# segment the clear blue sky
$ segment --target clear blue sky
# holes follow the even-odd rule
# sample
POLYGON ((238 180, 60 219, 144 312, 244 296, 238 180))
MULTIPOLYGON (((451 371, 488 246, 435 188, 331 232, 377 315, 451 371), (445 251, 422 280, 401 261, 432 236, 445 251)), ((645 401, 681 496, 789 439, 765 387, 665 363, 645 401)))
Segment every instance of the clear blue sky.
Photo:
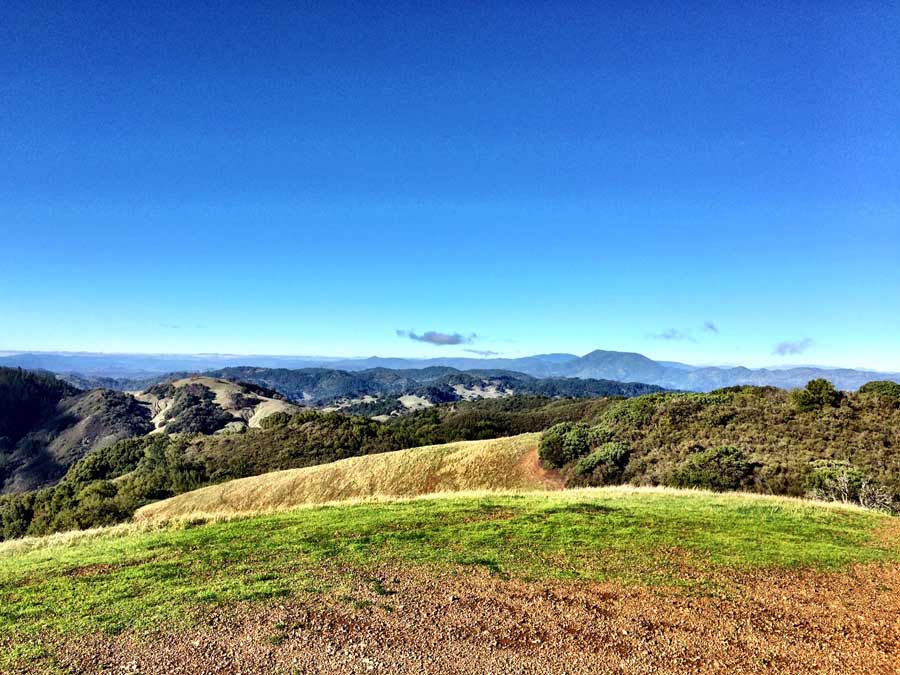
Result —
POLYGON ((54 2, 6 0, 0 33, 0 349, 446 356, 472 349, 513 355, 608 348, 700 363, 819 363, 900 369, 900 11, 885 2, 642 3, 166 2, 54 2), (396 331, 460 333, 468 344, 434 346, 396 331))

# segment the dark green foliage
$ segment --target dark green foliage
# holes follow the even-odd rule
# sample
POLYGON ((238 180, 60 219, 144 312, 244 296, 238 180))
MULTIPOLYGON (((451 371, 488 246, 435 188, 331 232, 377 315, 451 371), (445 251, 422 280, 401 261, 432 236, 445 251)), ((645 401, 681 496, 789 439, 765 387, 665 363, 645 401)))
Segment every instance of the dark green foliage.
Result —
MULTIPOLYGON (((470 389, 487 386, 527 395, 553 397, 574 397, 635 396, 662 391, 661 387, 634 382, 621 382, 600 379, 556 378, 539 379, 522 373, 503 370, 480 370, 462 371, 447 367, 432 367, 417 369, 399 369, 375 368, 354 372, 322 368, 288 369, 247 367, 233 367, 210 372, 210 376, 257 384, 280 393, 293 400, 307 400, 316 405, 326 405, 373 395, 382 404, 394 403, 398 397, 409 394, 422 396, 434 404, 461 401, 462 397, 453 389, 454 385, 461 385, 470 389)), ((400 408, 370 407, 376 415, 387 414, 400 408)), ((366 404, 352 408, 354 413, 369 414, 366 404)))
MULTIPOLYGON (((613 440, 627 444, 632 454, 623 475, 623 481, 641 485, 670 484, 676 472, 690 455, 700 450, 730 445, 743 449, 754 461, 754 470, 739 487, 759 492, 803 496, 809 492, 808 479, 815 460, 846 460, 851 457, 854 466, 864 473, 872 486, 900 496, 900 407, 885 406, 882 398, 871 391, 842 395, 836 404, 798 414, 791 393, 776 388, 748 386, 724 389, 704 394, 676 393, 607 402, 581 419, 601 422, 603 440, 595 445, 613 440)), ((573 485, 580 481, 573 463, 563 468, 573 485)))
POLYGON ((48 373, 26 371, 21 369, 0 367, 0 453, 6 448, 12 448, 25 434, 55 413, 56 406, 63 398, 77 394, 78 390, 48 373))
POLYGON ((863 471, 855 467, 847 460, 817 460, 811 463, 811 470, 807 479, 807 487, 812 496, 831 501, 855 502, 859 500, 860 489, 867 478, 863 471))
POLYGON ((829 407, 835 407, 839 405, 841 400, 841 393, 827 380, 821 378, 810 381, 805 388, 791 392, 791 398, 796 409, 802 412, 814 411, 829 407))
POLYGON ((900 407, 900 384, 889 381, 873 381, 862 386, 859 390, 860 394, 872 395, 877 397, 884 405, 895 408, 900 407))
POLYGON ((280 411, 272 414, 264 418, 260 421, 260 427, 264 429, 269 429, 277 427, 283 427, 289 423, 291 415, 285 412, 280 411))
POLYGON ((386 399, 382 398, 377 400, 357 403, 341 408, 341 412, 348 414, 372 417, 388 416, 405 412, 407 408, 397 399, 386 399))
POLYGON ((745 485, 754 470, 744 451, 734 446, 724 445, 691 453, 680 465, 674 473, 671 483, 676 487, 701 488, 719 491, 735 490, 745 485))
MULTIPOLYGON (((221 429, 227 424, 236 419, 229 413, 223 410, 215 402, 215 394, 208 388, 200 384, 190 384, 176 388, 170 393, 174 400, 166 415, 166 432, 171 433, 197 433, 210 434, 221 429)), ((172 385, 160 385, 163 387, 172 385)))
POLYGON ((571 483, 575 485, 588 486, 598 486, 620 484, 630 456, 630 450, 624 443, 609 442, 603 444, 586 456, 576 462, 571 483))
POLYGON ((539 447, 539 458, 546 464, 552 467, 561 467, 589 452, 590 448, 590 427, 584 423, 563 422, 555 425, 548 429, 542 436, 539 447))

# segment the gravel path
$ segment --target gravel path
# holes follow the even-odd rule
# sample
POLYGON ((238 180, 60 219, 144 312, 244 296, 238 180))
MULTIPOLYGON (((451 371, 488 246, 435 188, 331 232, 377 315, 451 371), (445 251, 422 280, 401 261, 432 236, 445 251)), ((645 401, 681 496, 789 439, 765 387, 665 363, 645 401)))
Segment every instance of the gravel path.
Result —
POLYGON ((75 673, 107 673, 243 675, 268 674, 500 674, 803 673, 880 675, 900 673, 900 566, 869 566, 838 574, 802 572, 727 578, 719 596, 591 582, 532 583, 500 579, 480 571, 430 573, 419 569, 380 569, 339 592, 210 610, 186 633, 162 630, 154 636, 95 636, 58 646, 62 662, 75 673))

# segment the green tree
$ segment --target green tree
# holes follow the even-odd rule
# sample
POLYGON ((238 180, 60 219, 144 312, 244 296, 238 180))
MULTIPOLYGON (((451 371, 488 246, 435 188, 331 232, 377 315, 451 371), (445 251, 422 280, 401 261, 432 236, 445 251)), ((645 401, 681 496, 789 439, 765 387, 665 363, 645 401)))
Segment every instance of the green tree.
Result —
POLYGON ((837 391, 831 382, 822 378, 810 380, 804 389, 796 390, 791 393, 791 399, 796 409, 802 412, 809 412, 823 409, 827 407, 835 407, 839 405, 841 400, 841 393, 837 391))
POLYGON ((589 452, 591 447, 591 427, 584 423, 563 422, 550 427, 542 436, 539 446, 539 458, 552 467, 561 467, 589 452))
POLYGON ((621 483, 624 471, 630 456, 630 450, 626 444, 615 442, 610 442, 602 445, 588 455, 580 459, 575 465, 572 483, 576 485, 584 485, 597 486, 617 484, 621 483))
POLYGON ((900 384, 890 381, 872 381, 862 386, 859 390, 859 394, 872 395, 877 396, 880 402, 886 406, 895 408, 900 407, 900 384))
POLYGON ((724 445, 692 453, 684 460, 674 473, 672 483, 677 487, 696 487, 718 491, 735 490, 745 484, 752 474, 753 467, 743 450, 735 446, 724 445))

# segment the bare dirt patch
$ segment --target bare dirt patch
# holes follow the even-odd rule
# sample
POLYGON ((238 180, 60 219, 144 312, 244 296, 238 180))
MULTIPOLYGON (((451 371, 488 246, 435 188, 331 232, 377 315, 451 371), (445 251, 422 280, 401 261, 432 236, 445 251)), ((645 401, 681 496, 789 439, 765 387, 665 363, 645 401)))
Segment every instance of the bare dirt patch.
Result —
POLYGON ((520 462, 520 466, 526 474, 532 476, 537 484, 541 485, 543 489, 552 490, 561 490, 565 488, 565 481, 560 472, 556 470, 546 468, 541 464, 538 453, 538 449, 534 448, 523 456, 520 462))
POLYGON ((803 571, 773 574, 731 575, 714 595, 700 595, 683 591, 590 582, 529 582, 493 577, 487 569, 428 571, 417 568, 387 568, 358 573, 326 595, 303 594, 284 600, 211 609, 202 612, 195 627, 183 633, 163 630, 151 635, 92 636, 58 645, 59 660, 76 673, 119 672, 174 675, 182 673, 401 674, 424 673, 458 674, 737 673, 819 673, 880 675, 900 673, 900 565, 860 565, 840 574, 803 571))

